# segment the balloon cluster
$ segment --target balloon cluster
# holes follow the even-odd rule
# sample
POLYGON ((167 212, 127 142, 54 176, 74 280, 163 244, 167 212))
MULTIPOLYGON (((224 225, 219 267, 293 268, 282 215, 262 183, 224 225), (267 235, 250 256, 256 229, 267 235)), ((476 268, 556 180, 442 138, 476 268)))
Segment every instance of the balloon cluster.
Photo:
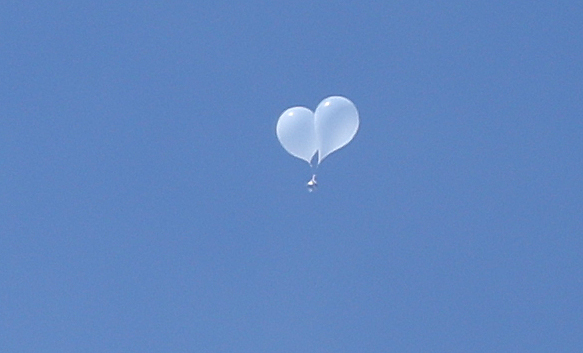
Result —
MULTIPOLYGON (((355 106, 349 99, 338 96, 331 96, 319 103, 314 113, 306 107, 292 107, 283 112, 278 121, 276 129, 277 136, 281 144, 288 153, 307 162, 311 165, 315 155, 317 154, 317 161, 316 168, 330 154, 348 144, 353 138, 358 130, 359 124, 358 112, 355 106)), ((310 192, 317 186, 314 174, 308 185, 310 192)))

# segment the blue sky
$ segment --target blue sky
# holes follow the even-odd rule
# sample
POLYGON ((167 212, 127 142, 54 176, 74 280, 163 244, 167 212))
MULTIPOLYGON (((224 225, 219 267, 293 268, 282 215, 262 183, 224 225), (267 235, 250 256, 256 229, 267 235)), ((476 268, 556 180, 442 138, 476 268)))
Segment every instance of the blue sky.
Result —
POLYGON ((0 345, 5 352, 574 352, 583 350, 583 118, 583 9, 577 1, 391 1, 375 4, 347 1, 246 2, 128 1, 7 1, 0 15, 0 230, 0 345), (357 105, 361 120, 360 131, 349 145, 326 158, 319 171, 319 191, 309 194, 304 187, 311 175, 308 164, 287 154, 275 138, 275 121, 286 108, 299 105, 313 108, 329 95, 345 95, 357 105))

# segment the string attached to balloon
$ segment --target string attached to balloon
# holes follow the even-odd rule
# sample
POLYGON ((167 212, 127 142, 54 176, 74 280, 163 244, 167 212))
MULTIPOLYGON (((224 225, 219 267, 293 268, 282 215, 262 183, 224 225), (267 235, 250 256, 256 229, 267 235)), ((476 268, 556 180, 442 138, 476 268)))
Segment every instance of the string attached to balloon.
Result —
POLYGON ((309 164, 312 171, 312 178, 308 181, 306 185, 308 190, 310 193, 316 190, 317 189, 317 185, 316 176, 318 165, 318 152, 316 151, 309 164))
POLYGON ((345 97, 333 96, 325 99, 319 104, 314 112, 304 107, 292 107, 283 112, 278 121, 276 128, 276 134, 281 144, 288 153, 307 162, 313 168, 312 179, 306 184, 310 193, 317 188, 316 169, 328 155, 345 146, 354 138, 359 126, 359 116, 355 105, 345 97), (317 154, 317 163, 311 163, 316 160, 317 154))

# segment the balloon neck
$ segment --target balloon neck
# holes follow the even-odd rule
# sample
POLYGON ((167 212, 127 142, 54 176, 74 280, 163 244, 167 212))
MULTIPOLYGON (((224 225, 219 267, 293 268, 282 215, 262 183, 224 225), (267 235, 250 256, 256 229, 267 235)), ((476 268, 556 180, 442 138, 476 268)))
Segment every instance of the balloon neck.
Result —
POLYGON ((319 163, 319 154, 317 150, 312 157, 309 163, 310 165, 313 169, 317 168, 317 167, 319 163))

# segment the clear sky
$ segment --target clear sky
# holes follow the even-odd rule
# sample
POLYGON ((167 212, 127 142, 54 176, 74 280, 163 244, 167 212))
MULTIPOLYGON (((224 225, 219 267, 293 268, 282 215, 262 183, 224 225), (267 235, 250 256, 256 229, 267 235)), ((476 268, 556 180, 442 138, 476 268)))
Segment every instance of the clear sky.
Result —
POLYGON ((0 14, 0 350, 8 352, 578 352, 583 349, 583 8, 580 1, 293 1, 6 1, 0 14), (324 97, 343 94, 356 104, 361 118, 360 131, 349 145, 326 158, 319 171, 319 191, 309 194, 304 186, 311 176, 308 164, 287 154, 274 135, 278 116, 287 108, 300 105, 313 109, 324 97))

